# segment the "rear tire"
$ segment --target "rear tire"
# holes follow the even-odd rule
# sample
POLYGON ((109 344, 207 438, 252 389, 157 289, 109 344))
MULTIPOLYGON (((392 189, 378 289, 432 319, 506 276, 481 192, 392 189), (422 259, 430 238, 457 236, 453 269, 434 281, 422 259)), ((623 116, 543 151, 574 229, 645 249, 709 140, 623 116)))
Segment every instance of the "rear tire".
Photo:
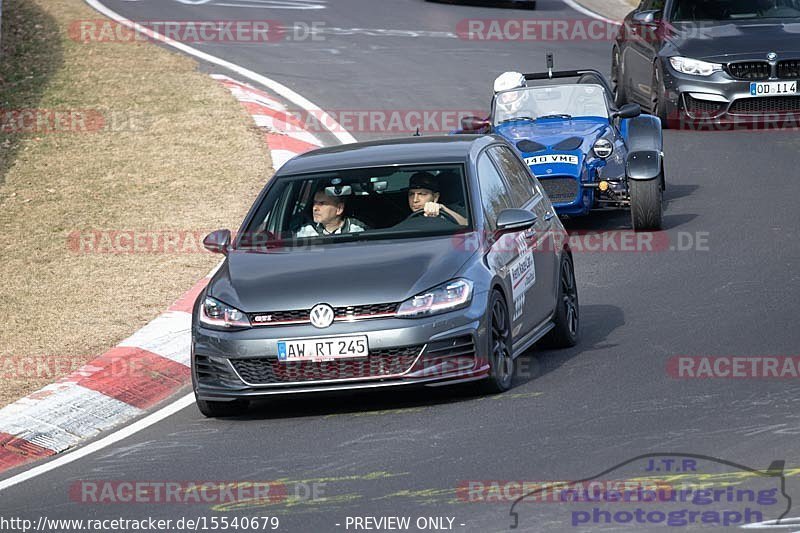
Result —
POLYGON ((633 180, 629 180, 629 188, 631 203, 631 210, 632 224, 634 231, 640 231, 659 230, 662 228, 663 208, 663 170, 661 175, 654 179, 645 181, 633 180))
POLYGON ((245 411, 248 405, 248 402, 241 400, 234 400, 229 402, 207 401, 196 398, 196 403, 201 413, 206 417, 211 418, 236 416, 245 411))
POLYGON ((575 279, 573 262, 568 253, 563 252, 559 272, 559 287, 554 318, 554 327, 540 342, 541 346, 547 348, 568 348, 574 346, 578 343, 580 319, 577 285, 575 279))
POLYGON ((488 393, 503 393, 511 388, 517 362, 513 358, 512 349, 511 320, 509 316, 508 307, 505 300, 498 290, 494 290, 489 302, 489 315, 488 350, 487 355, 490 365, 490 374, 483 383, 484 390, 488 393))

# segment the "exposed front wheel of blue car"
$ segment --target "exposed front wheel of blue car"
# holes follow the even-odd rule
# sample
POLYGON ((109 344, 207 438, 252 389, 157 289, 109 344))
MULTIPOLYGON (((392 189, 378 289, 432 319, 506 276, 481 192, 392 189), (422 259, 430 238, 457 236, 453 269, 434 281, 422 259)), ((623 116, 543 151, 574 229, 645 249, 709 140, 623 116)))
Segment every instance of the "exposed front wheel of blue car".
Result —
POLYGON ((504 392, 511 389, 515 366, 512 351, 511 322, 506 302, 500 293, 494 290, 489 303, 488 357, 490 365, 490 374, 484 383, 486 391, 492 393, 504 392))
POLYGON ((572 259, 568 253, 563 252, 559 272, 559 287, 553 321, 554 327, 540 342, 540 346, 548 348, 568 348, 576 345, 578 341, 580 317, 577 287, 574 272, 574 267, 572 259))
POLYGON ((615 103, 618 107, 627 103, 627 97, 625 89, 620 52, 618 48, 614 47, 612 54, 612 59, 611 80, 614 99, 615 103))
POLYGON ((645 181, 635 180, 629 180, 629 186, 631 209, 632 224, 634 231, 645 231, 660 230, 662 226, 663 204, 663 176, 657 178, 645 181))

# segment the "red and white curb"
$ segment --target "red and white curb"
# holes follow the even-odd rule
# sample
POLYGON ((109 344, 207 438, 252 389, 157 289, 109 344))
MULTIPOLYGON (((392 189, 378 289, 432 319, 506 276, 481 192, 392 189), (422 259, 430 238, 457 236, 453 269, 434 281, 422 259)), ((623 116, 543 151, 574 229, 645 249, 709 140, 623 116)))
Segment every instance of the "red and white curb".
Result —
POLYGON ((223 75, 211 75, 230 90, 234 97, 239 100, 253 117, 257 126, 264 131, 265 139, 270 150, 273 162, 273 166, 276 171, 290 159, 297 155, 323 146, 322 142, 316 137, 305 129, 304 125, 290 114, 287 108, 279 101, 272 96, 247 84, 239 82, 223 75))
MULTIPOLYGON (((70 374, 0 410, 0 472, 65 451, 94 436, 141 415, 182 388, 190 382, 190 334, 192 305, 216 269, 191 288, 166 311, 114 348, 70 374)), ((276 170, 294 156, 323 145, 316 137, 299 128, 299 124, 287 122, 291 120, 284 105, 271 95, 223 75, 214 75, 248 110, 264 134, 276 170)))

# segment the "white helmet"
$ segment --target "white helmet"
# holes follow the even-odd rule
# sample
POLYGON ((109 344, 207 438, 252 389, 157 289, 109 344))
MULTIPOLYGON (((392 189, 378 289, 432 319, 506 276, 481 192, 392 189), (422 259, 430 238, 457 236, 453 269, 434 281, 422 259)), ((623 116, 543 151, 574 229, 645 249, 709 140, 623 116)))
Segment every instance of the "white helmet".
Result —
POLYGON ((505 72, 496 78, 494 85, 494 92, 497 93, 501 91, 524 87, 526 86, 526 81, 524 75, 518 72, 512 72, 505 72))
POLYGON ((497 96, 498 109, 509 118, 517 113, 521 109, 524 92, 513 90, 526 87, 526 81, 523 74, 516 72, 505 72, 495 79, 494 86, 494 94, 502 93, 497 96))

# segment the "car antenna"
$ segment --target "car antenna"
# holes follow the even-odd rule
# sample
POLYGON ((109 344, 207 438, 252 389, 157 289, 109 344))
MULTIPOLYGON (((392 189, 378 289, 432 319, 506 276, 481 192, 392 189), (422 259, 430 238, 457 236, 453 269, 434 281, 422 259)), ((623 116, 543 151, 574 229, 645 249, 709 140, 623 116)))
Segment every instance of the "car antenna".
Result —
POLYGON ((417 136, 417 137, 421 136, 420 131, 418 126, 416 129, 416 131, 413 135, 413 136, 417 136))
POLYGON ((553 78, 554 60, 554 56, 553 52, 547 52, 546 57, 548 73, 549 80, 553 78))

